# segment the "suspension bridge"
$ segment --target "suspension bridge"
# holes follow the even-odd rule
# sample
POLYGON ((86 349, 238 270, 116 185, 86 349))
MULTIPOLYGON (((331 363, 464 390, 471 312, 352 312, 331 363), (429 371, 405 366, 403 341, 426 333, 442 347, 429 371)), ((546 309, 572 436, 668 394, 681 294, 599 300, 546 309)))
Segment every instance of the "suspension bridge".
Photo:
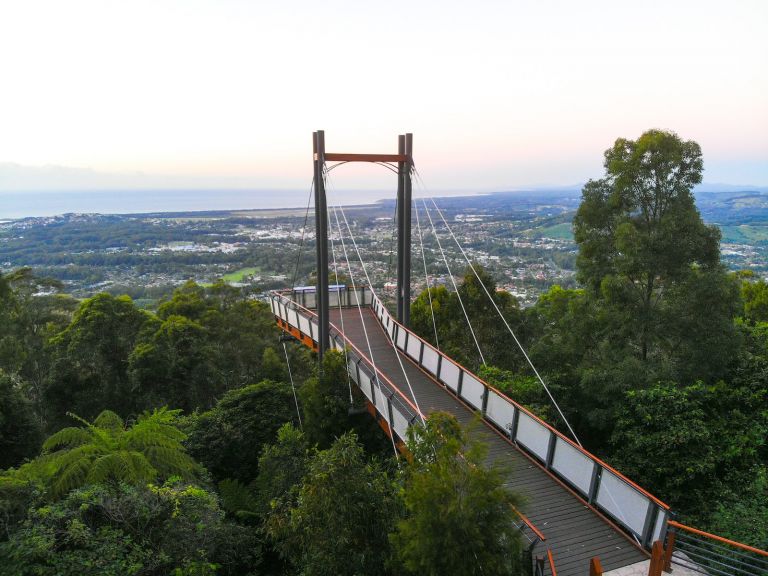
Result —
MULTIPOLYGON (((480 417, 482 424, 472 432, 489 445, 488 464, 501 463, 509 472, 506 485, 526 498, 525 511, 509 510, 524 539, 530 574, 559 576, 609 574, 620 576, 663 573, 758 576, 768 574, 768 553, 676 522, 668 505, 583 448, 555 399, 486 288, 486 293, 504 326, 537 377, 569 431, 567 436, 488 383, 409 329, 411 273, 411 229, 414 212, 411 177, 414 172, 411 134, 398 137, 398 154, 327 154, 323 131, 313 133, 317 285, 291 289, 271 292, 270 303, 279 328, 322 356, 326 350, 336 349, 345 355, 350 386, 354 383, 368 410, 391 439, 394 453, 405 452, 408 427, 420 425, 432 411, 446 411, 466 425, 480 417), (388 310, 374 287, 343 207, 333 205, 329 214, 325 186, 328 170, 349 162, 369 162, 384 165, 397 174, 398 275, 395 316, 388 310), (350 278, 350 285, 328 284, 330 267, 338 280, 340 267, 350 278)), ((434 199, 430 210, 424 200, 422 209, 434 234, 451 282, 454 278, 432 216, 442 222, 444 234, 455 243, 470 269, 477 272, 434 199)), ((431 286, 424 254, 418 206, 415 213, 427 288, 431 286)), ((464 303, 460 305, 480 358, 484 359, 464 303)))

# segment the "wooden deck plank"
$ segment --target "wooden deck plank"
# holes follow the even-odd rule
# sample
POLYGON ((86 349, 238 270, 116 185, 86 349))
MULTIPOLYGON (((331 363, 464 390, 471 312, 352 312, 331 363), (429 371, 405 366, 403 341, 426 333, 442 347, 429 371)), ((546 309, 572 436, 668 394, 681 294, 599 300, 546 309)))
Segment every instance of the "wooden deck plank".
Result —
MULTIPOLYGON (((611 569, 645 560, 648 556, 632 543, 614 526, 608 523, 535 463, 516 446, 490 428, 486 422, 477 423, 472 433, 488 444, 489 449, 487 461, 501 463, 509 470, 508 487, 525 495, 527 502, 524 511, 535 525, 545 534, 547 541, 537 546, 538 553, 548 545, 553 551, 559 576, 576 576, 586 573, 589 559, 594 556, 599 556, 604 567, 611 569)), ((365 308, 364 319, 376 366, 405 396, 418 405, 424 414, 439 410, 453 413, 462 424, 476 423, 477 414, 442 385, 426 374, 406 355, 396 352, 372 311, 365 308)), ((346 335, 367 357, 369 350, 357 310, 348 309, 343 311, 346 335)), ((333 308, 330 321, 340 327, 340 311, 333 308)))

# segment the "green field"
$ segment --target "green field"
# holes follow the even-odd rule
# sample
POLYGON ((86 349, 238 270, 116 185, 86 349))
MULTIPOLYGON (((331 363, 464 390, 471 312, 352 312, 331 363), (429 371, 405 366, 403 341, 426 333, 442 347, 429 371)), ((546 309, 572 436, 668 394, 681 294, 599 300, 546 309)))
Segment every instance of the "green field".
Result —
POLYGON ((260 267, 246 267, 225 275, 221 278, 226 282, 242 282, 246 276, 253 275, 260 271, 260 267))
POLYGON ((751 244, 758 242, 764 242, 768 241, 768 225, 749 225, 745 224, 736 226, 721 226, 722 238, 722 242, 731 243, 751 244))
POLYGON ((544 237, 556 239, 573 240, 572 223, 562 223, 556 225, 539 229, 535 229, 534 232, 538 237, 544 237))

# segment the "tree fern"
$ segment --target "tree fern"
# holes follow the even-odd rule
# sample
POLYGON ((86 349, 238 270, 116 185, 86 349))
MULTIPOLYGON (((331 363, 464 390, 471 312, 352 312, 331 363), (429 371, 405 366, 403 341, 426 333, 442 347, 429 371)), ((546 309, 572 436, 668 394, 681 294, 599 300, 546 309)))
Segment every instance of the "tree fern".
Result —
POLYGON ((242 520, 258 517, 258 501, 251 489, 237 480, 231 479, 225 479, 218 484, 221 498, 222 506, 226 511, 236 516, 242 520))
POLYGON ((73 489, 89 483, 122 482, 132 484, 144 484, 174 475, 190 478, 198 471, 199 465, 187 455, 182 444, 185 436, 174 424, 180 411, 163 408, 142 414, 133 426, 128 427, 118 415, 109 411, 104 411, 91 423, 75 415, 70 416, 82 423, 82 427, 65 428, 51 436, 44 444, 44 453, 41 457, 50 471, 49 484, 52 496, 60 497, 73 489))

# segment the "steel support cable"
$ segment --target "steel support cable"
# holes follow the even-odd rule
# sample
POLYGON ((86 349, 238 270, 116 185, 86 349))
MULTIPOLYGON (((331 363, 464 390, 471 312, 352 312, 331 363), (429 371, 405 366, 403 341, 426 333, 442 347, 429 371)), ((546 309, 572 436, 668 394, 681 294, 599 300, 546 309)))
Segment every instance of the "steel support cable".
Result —
MULTIPOLYGON (((398 349, 395 342, 392 339, 388 332, 387 335, 387 340, 393 348, 397 359, 410 393, 423 424, 425 424, 425 418, 421 410, 416 396, 406 372, 398 349)), ((378 298, 372 285, 354 237, 342 206, 338 206, 348 230, 362 267, 370 288, 374 296, 378 298)))
POLYGON ((436 322, 431 291, 431 284, 429 275, 427 269, 422 232, 420 225, 418 204, 414 201, 415 214, 420 244, 422 258, 424 269, 429 303, 435 339, 437 349, 440 350, 440 345, 436 326, 436 322))
MULTIPOLYGON (((360 299, 357 295, 357 290, 342 231, 335 206, 332 207, 339 232, 343 251, 351 281, 360 318, 373 370, 373 380, 381 395, 383 395, 378 377, 378 372, 364 319, 360 303, 360 299)), ((399 461, 399 454, 394 439, 394 430, 389 418, 389 414, 383 414, 385 420, 390 429, 390 436, 396 459, 399 461)), ((343 338, 345 342, 349 342, 345 332, 343 338)))
MULTIPOLYGON (((334 271, 336 279, 335 283, 338 287, 339 281, 338 270, 335 249, 335 245, 333 239, 333 228, 329 213, 328 215, 328 222, 331 232, 329 238, 331 243, 334 271)), ((337 289, 337 298, 340 315, 341 330, 343 334, 345 333, 344 322, 344 317, 341 302, 341 292, 337 289)), ((349 396, 350 406, 354 403, 349 370, 346 370, 347 376, 347 380, 349 392, 349 396)), ((348 353, 347 346, 344 346, 345 366, 348 365, 348 353)))
POLYGON ((291 384, 296 407, 297 411, 298 420, 300 429, 303 429, 303 427, 297 395, 295 386, 290 365, 289 357, 287 352, 287 348, 285 342, 283 342, 283 347, 290 380, 291 384))
POLYGON ((454 278, 438 235, 425 200, 422 197, 422 200, 426 214, 428 218, 433 232, 437 241, 438 246, 447 269, 450 278, 457 296, 466 321, 479 354, 482 364, 486 364, 485 360, 475 333, 470 321, 454 278))
POLYGON ((296 265, 293 279, 292 284, 292 292, 295 287, 296 282, 299 268, 300 260, 303 253, 304 240, 308 218, 309 208, 310 206, 315 182, 313 177, 312 182, 310 188, 309 195, 307 204, 304 223, 302 229, 302 235, 297 257, 296 265))
POLYGON ((575 432, 546 384, 519 340, 490 293, 464 250, 434 199, 435 198, 429 197, 433 204, 443 223, 467 262, 485 293, 520 350, 541 384, 566 425, 572 436, 579 446, 582 446, 575 432))
MULTIPOLYGON (((554 397, 527 354, 525 350, 488 291, 471 262, 469 260, 463 248, 457 239, 450 226, 437 205, 434 199, 430 196, 432 202, 454 241, 459 248, 461 252, 474 274, 480 284, 518 346, 557 410, 577 444, 583 448, 583 447, 572 427, 557 403, 554 397)), ((606 492, 624 521, 628 526, 628 522, 621 505, 614 497, 611 490, 606 486, 606 492)), ((421 178, 417 172, 417 178, 422 188, 426 189, 421 178)), ((632 536, 639 545, 640 543, 633 532, 632 536)), ((423 201, 426 209, 426 204, 424 200, 423 201)))

